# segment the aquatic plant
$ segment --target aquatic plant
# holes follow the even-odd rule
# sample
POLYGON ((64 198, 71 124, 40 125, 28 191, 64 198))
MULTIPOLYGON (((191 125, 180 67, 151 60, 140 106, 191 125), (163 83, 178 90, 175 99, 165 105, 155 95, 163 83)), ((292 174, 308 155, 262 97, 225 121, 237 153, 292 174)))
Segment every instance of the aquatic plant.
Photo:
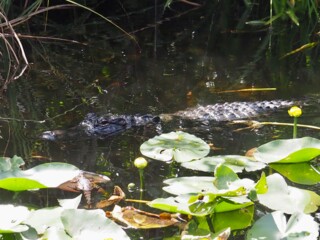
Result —
POLYGON ((293 138, 296 138, 297 136, 297 121, 298 117, 300 117, 302 113, 302 111, 299 107, 295 106, 291 107, 288 111, 288 114, 292 117, 294 118, 293 135, 293 138))
MULTIPOLYGON (((160 154, 167 149, 173 149, 180 151, 180 156, 185 156, 185 159, 177 158, 182 167, 213 173, 214 177, 196 176, 173 178, 165 180, 163 190, 176 196, 172 197, 155 199, 148 204, 149 206, 166 211, 184 214, 192 216, 192 220, 188 223, 192 229, 188 234, 197 237, 212 236, 216 233, 227 229, 234 230, 248 228, 252 224, 254 212, 255 201, 274 211, 252 225, 254 226, 247 232, 246 239, 257 238, 265 234, 260 226, 261 222, 268 221, 269 236, 279 235, 283 236, 294 235, 307 237, 302 239, 314 239, 318 234, 318 225, 309 214, 314 213, 320 205, 320 196, 314 192, 294 187, 288 186, 283 176, 277 173, 267 176, 262 172, 261 177, 256 182, 247 178, 240 178, 235 172, 260 170, 267 166, 277 170, 289 179, 302 184, 312 185, 318 183, 320 176, 319 172, 312 167, 311 161, 320 155, 320 140, 311 137, 272 141, 257 148, 252 157, 236 156, 237 155, 194 157, 193 152, 197 151, 194 145, 192 155, 188 155, 188 146, 185 150, 178 147, 181 141, 179 137, 167 139, 166 136, 178 136, 184 134, 180 132, 156 137, 145 142, 141 147, 141 152, 154 159, 163 161, 164 157, 160 154), (310 222, 309 227, 302 227, 298 224, 286 229, 286 223, 282 223, 280 229, 278 225, 283 220, 283 213, 290 214, 291 218, 288 223, 290 225, 294 218, 298 223, 308 218, 310 222), (292 166, 301 163, 308 164, 309 168, 287 170, 292 166), (163 149, 157 154, 150 154, 150 152, 157 152, 159 148, 163 149)), ((170 155, 172 159, 166 158, 172 161, 178 161, 170 155)))
POLYGON ((148 163, 145 158, 141 157, 139 157, 135 159, 134 162, 135 167, 139 170, 140 187, 140 191, 144 191, 144 169, 147 167, 148 163))
MULTIPOLYGON (((209 152, 206 145, 195 136, 180 131, 161 135, 149 140, 141 145, 141 153, 151 155, 153 159, 179 163, 183 167, 213 173, 213 176, 189 176, 177 177, 164 180, 163 190, 173 196, 153 199, 152 201, 136 200, 140 205, 146 202, 149 206, 166 212, 159 215, 142 211, 129 206, 124 208, 116 205, 112 212, 107 212, 108 219, 102 210, 95 210, 77 209, 81 200, 81 195, 73 199, 59 199, 60 207, 41 208, 33 210, 23 206, 15 206, 6 204, 0 205, 1 212, 11 212, 0 216, 0 233, 4 239, 11 234, 27 237, 27 239, 42 239, 54 237, 68 240, 70 236, 79 239, 84 239, 90 236, 96 239, 115 238, 120 235, 124 239, 129 239, 128 235, 117 225, 112 220, 118 221, 130 228, 146 229, 158 228, 180 224, 184 229, 181 239, 208 237, 214 238, 227 237, 234 231, 246 229, 246 239, 258 238, 262 236, 298 236, 302 239, 315 239, 318 235, 318 225, 312 215, 320 205, 320 196, 312 191, 290 186, 282 175, 293 181, 297 180, 301 184, 313 185, 319 182, 320 175, 316 168, 311 171, 313 159, 320 156, 320 140, 309 137, 272 141, 257 148, 252 157, 239 156, 235 155, 207 156, 209 152), (271 210, 254 222, 256 202, 271 210), (237 175, 244 171, 249 172, 261 171, 259 179, 243 178, 237 175), (267 175, 260 170, 268 166, 278 172, 267 175), (309 168, 301 168, 300 164, 308 164, 309 168), (288 223, 283 214, 290 215, 288 223), (298 170, 294 167, 290 170, 291 166, 298 165, 298 170), (308 225, 301 224, 306 221, 308 225), (165 158, 161 155, 165 152, 165 158)), ((72 165, 64 163, 45 163, 26 170, 20 170, 24 162, 20 157, 1 158, 0 165, 0 187, 12 191, 36 190, 42 188, 57 188, 74 191, 91 191, 94 187, 89 183, 109 181, 105 176, 92 173, 84 172, 72 165), (81 174, 84 178, 77 180, 81 174), (88 182, 89 188, 84 187, 88 182)), ((105 208, 124 200, 125 194, 119 187, 115 187, 114 195, 94 205, 99 208, 105 208)), ((135 162, 135 166, 145 168, 147 163, 146 159, 140 157, 135 162)))

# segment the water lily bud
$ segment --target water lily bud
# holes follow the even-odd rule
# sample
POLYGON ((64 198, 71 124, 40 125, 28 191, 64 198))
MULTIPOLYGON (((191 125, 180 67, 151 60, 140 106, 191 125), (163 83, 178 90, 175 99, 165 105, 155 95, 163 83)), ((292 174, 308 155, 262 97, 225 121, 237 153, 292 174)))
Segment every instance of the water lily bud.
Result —
POLYGON ((301 108, 297 107, 298 106, 294 106, 292 107, 288 110, 288 114, 292 117, 300 117, 302 113, 302 112, 301 108))
POLYGON ((129 183, 127 187, 129 192, 135 191, 134 190, 136 186, 135 183, 129 183))
POLYGON ((135 159, 134 162, 135 167, 137 167, 139 169, 144 169, 148 164, 148 163, 145 158, 141 157, 139 157, 135 159))

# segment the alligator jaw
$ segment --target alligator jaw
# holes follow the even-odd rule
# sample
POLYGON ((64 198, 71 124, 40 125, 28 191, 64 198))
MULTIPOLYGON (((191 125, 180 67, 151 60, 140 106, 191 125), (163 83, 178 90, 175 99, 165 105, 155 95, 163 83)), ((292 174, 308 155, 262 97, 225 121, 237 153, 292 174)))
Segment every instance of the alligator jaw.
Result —
POLYGON ((42 133, 41 132, 40 138, 44 140, 54 141, 62 137, 66 134, 66 130, 55 130, 51 131, 46 131, 42 133))

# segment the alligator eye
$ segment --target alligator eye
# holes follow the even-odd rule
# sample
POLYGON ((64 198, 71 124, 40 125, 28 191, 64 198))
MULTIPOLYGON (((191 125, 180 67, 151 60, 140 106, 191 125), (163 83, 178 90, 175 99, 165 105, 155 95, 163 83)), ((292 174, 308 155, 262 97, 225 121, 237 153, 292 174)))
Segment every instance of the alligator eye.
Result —
POLYGON ((160 123, 161 120, 160 117, 156 116, 158 117, 155 117, 151 120, 155 123, 160 123))

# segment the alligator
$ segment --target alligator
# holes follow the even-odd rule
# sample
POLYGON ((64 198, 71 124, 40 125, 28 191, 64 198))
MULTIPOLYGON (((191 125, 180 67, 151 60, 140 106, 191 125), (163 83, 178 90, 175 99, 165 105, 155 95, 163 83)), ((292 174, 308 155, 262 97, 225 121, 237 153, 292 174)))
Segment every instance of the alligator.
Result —
POLYGON ((214 121, 219 122, 236 120, 241 119, 248 119, 280 109, 289 107, 298 103, 290 100, 273 100, 271 101, 237 102, 216 103, 215 105, 200 106, 169 114, 161 114, 158 116, 148 114, 144 115, 121 115, 107 114, 102 116, 98 116, 90 112, 78 126, 65 130, 56 130, 43 132, 40 137, 47 140, 54 140, 71 139, 75 137, 95 137, 103 139, 120 133, 132 128, 143 127, 150 124, 154 125, 159 129, 161 129, 161 121, 167 121, 175 117, 178 118, 200 121, 214 121))

